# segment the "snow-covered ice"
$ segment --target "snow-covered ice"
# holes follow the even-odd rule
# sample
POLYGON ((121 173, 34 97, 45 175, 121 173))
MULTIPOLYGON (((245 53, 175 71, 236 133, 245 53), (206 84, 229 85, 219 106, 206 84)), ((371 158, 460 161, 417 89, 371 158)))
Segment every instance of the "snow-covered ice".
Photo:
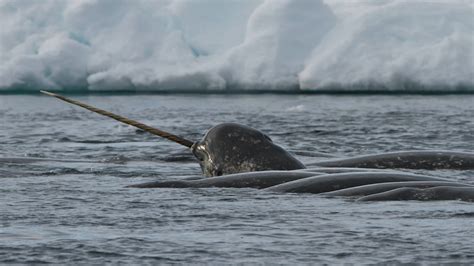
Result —
POLYGON ((474 0, 326 0, 152 0, 42 0, 0 0, 0 90, 34 90, 46 88, 60 90, 221 90, 231 89, 248 90, 413 90, 474 90, 474 0))

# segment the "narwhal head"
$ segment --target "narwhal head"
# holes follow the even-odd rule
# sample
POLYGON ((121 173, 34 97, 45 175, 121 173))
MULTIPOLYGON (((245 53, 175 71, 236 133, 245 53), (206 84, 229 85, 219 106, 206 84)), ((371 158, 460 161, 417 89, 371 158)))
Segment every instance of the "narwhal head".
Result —
POLYGON ((232 123, 226 123, 218 125, 210 129, 201 141, 193 143, 192 141, 186 139, 170 133, 104 110, 89 105, 57 94, 46 91, 40 91, 43 93, 94 112, 114 119, 118 121, 141 129, 152 134, 156 135, 192 149, 192 151, 199 160, 203 173, 207 176, 216 176, 235 173, 268 170, 288 170, 305 168, 303 164, 280 147, 274 144, 270 138, 261 132, 252 128, 243 125, 232 123))
POLYGON ((206 134, 201 141, 196 142, 192 147, 192 152, 198 159, 204 175, 209 176, 217 176, 236 173, 245 172, 269 170, 289 170, 306 168, 303 164, 282 148, 272 142, 268 136, 258 130, 242 125, 234 123, 224 123, 211 128, 206 134))

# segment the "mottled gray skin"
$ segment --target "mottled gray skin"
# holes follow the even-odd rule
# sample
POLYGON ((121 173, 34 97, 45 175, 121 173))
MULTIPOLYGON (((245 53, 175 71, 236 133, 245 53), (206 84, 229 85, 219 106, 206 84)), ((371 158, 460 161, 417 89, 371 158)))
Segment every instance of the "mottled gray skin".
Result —
POLYGON ((255 129, 242 125, 234 123, 223 123, 214 127, 209 130, 201 141, 195 143, 192 147, 192 152, 198 159, 204 175, 209 176, 217 176, 237 173, 270 170, 287 170, 302 169, 306 166, 282 148, 274 143, 267 135, 255 129))
POLYGON ((370 195, 359 198, 358 201, 387 201, 410 200, 426 201, 441 200, 459 200, 471 202, 474 202, 474 187, 462 187, 442 186, 440 187, 436 187, 423 189, 413 188, 399 188, 392 190, 380 193, 370 195))
POLYGON ((345 197, 363 196, 384 192, 399 188, 409 187, 414 188, 426 188, 443 186, 460 187, 472 187, 472 185, 454 182, 434 181, 409 181, 407 182, 399 182, 379 183, 360 186, 338 190, 331 192, 324 193, 324 195, 329 196, 347 196, 345 197))
POLYGON ((430 187, 444 185, 457 186, 458 184, 446 179, 427 176, 377 170, 372 168, 405 168, 428 169, 448 168, 455 169, 469 169, 474 168, 474 154, 444 151, 424 151, 402 152, 356 157, 347 159, 326 161, 312 164, 319 167, 305 170, 305 166, 288 152, 272 142, 270 138, 258 130, 243 125, 232 123, 224 123, 211 128, 206 134, 201 141, 194 143, 191 150, 199 161, 203 174, 209 178, 190 180, 160 181, 134 185, 128 187, 147 188, 223 187, 242 188, 256 188, 276 192, 313 193, 324 193, 349 188, 356 189, 351 193, 375 193, 405 186, 410 187, 430 187), (361 187, 370 184, 380 184, 369 189, 361 187), (380 183, 399 182, 398 184, 381 184, 380 183), (417 180, 426 182, 416 184, 417 180), (340 167, 357 167, 358 169, 340 167))
POLYGON ((383 172, 378 173, 376 172, 368 172, 364 173, 347 173, 329 174, 310 177, 281 184, 266 188, 265 190, 275 192, 306 193, 315 193, 315 194, 333 191, 347 188, 360 186, 377 183, 397 182, 416 181, 440 181, 449 182, 450 180, 423 175, 383 172))
MULTIPOLYGON (((335 173, 345 173, 366 172, 396 172, 396 171, 389 169, 364 168, 334 167, 317 167, 315 168, 309 168, 303 169, 303 171, 307 172, 317 172, 330 174, 335 173)), ((299 170, 291 170, 294 171, 302 171, 301 169, 297 169, 299 170)))
POLYGON ((376 168, 395 168, 418 169, 457 169, 461 170, 474 169, 474 153, 443 151, 402 151, 398 152, 380 154, 354 157, 346 159, 344 159, 318 162, 307 165, 313 166, 334 167, 353 167, 376 168))
POLYGON ((182 188, 193 187, 197 188, 210 187, 243 188, 257 188, 259 189, 268 187, 287 182, 322 174, 323 173, 290 171, 262 171, 258 172, 242 173, 221 176, 211 177, 199 179, 191 180, 157 181, 133 185, 127 187, 144 188, 182 188))

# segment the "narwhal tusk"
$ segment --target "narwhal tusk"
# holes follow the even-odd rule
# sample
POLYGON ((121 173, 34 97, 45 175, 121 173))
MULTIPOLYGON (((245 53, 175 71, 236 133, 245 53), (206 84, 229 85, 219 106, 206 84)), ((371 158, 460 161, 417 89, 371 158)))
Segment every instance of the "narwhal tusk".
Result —
POLYGON ((144 124, 109 112, 98 108, 93 107, 75 100, 73 100, 63 96, 57 94, 42 90, 39 91, 42 93, 60 99, 67 102, 84 108, 91 111, 114 119, 118 121, 141 129, 152 134, 162 137, 187 147, 190 148, 193 144, 193 142, 178 136, 172 134, 149 126, 144 124))

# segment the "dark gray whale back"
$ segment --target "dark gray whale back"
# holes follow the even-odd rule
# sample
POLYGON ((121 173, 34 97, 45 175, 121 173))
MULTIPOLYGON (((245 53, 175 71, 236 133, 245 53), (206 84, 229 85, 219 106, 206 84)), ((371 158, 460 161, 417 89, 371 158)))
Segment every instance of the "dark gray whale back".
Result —
POLYGON ((241 173, 191 180, 180 180, 158 181, 132 185, 127 187, 146 188, 181 188, 192 187, 196 188, 213 187, 238 188, 256 188, 260 189, 281 184, 287 182, 305 178, 322 174, 322 173, 295 171, 259 171, 257 172, 241 173))
POLYGON ((333 167, 352 167, 375 168, 395 168, 418 169, 457 169, 461 170, 474 169, 474 154, 465 152, 439 151, 401 151, 399 152, 395 152, 380 154, 361 156, 337 160, 324 161, 308 164, 310 166, 333 167))
POLYGON ((474 188, 466 186, 465 187, 443 186, 435 187, 422 189, 410 187, 405 187, 399 188, 384 192, 373 194, 359 198, 358 201, 386 201, 409 200, 429 201, 436 200, 459 200, 471 202, 474 202, 474 188))
POLYGON ((386 172, 368 172, 364 173, 345 173, 321 175, 288 182, 270 187, 266 188, 265 190, 274 192, 305 193, 312 193, 316 194, 339 190, 354 187, 377 183, 399 182, 416 181, 440 181, 449 182, 450 180, 429 176, 413 174, 392 172, 394 173, 386 172))
POLYGON ((306 167, 303 164, 289 153, 279 146, 275 144, 267 135, 255 129, 240 124, 232 123, 223 123, 214 127, 209 130, 201 141, 195 143, 192 148, 193 153, 198 159, 204 175, 209 176, 217 176, 237 173, 270 170, 287 170, 302 169, 306 167))
POLYGON ((405 182, 397 182, 377 183, 354 187, 338 190, 332 192, 324 193, 324 195, 329 196, 350 196, 348 197, 357 196, 363 196, 380 193, 388 191, 399 188, 416 188, 423 189, 427 188, 443 186, 458 187, 472 187, 472 185, 457 182, 441 181, 407 181, 405 182))

